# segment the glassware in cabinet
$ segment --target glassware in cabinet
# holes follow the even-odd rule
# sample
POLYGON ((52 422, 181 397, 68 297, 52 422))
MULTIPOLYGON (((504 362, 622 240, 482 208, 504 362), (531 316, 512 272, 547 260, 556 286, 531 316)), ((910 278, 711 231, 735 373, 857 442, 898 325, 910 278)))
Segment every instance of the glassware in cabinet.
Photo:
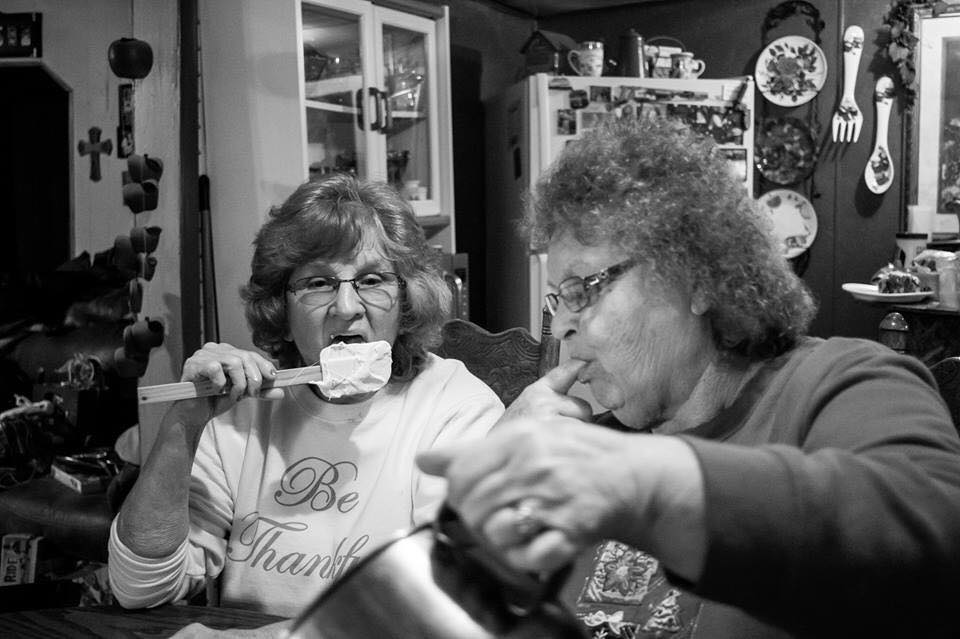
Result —
POLYGON ((384 71, 390 126, 385 130, 387 145, 388 179, 407 199, 418 202, 433 199, 430 160, 430 89, 428 81, 427 49, 425 34, 385 24, 382 32, 384 71))
POLYGON ((450 130, 448 14, 445 7, 426 7, 435 14, 433 18, 370 4, 362 0, 301 0, 302 23, 306 152, 310 178, 339 170, 353 171, 363 177, 387 181, 408 200, 434 241, 453 250, 452 134, 450 130))
POLYGON ((358 159, 364 157, 368 132, 362 121, 364 86, 361 24, 362 14, 343 12, 327 6, 303 2, 301 7, 304 74, 303 78, 306 137, 307 168, 309 177, 314 178, 335 171, 366 175, 367 171, 358 169, 358 159))

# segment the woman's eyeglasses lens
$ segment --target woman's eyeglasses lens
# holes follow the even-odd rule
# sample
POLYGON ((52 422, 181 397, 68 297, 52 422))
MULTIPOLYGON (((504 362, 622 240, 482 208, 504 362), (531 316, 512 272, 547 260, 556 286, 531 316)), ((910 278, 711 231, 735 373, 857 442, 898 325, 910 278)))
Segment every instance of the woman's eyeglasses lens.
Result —
POLYGON ((571 312, 579 312, 591 304, 594 297, 602 287, 608 284, 635 265, 635 260, 629 259, 585 278, 571 277, 560 283, 557 294, 551 293, 545 295, 545 301, 548 312, 552 315, 556 314, 561 299, 565 305, 571 312))
POLYGON ((339 287, 344 284, 350 284, 364 303, 380 308, 390 308, 395 304, 402 279, 397 274, 388 272, 366 274, 350 279, 321 276, 305 278, 295 281, 289 289, 300 303, 310 307, 321 307, 331 303, 337 298, 339 287))
POLYGON ((561 283, 557 294, 552 293, 545 295, 545 300, 548 311, 551 315, 555 315, 561 299, 570 312, 578 312, 587 306, 590 302, 588 289, 584 280, 578 277, 569 279, 561 283))

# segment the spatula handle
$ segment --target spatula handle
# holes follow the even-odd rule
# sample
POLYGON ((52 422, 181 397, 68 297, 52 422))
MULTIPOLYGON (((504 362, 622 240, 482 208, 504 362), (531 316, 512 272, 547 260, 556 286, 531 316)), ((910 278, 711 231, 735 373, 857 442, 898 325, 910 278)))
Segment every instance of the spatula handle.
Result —
MULTIPOLYGON (((140 404, 164 402, 224 394, 228 391, 218 389, 208 380, 193 382, 181 382, 147 386, 138 388, 138 398, 140 404)), ((322 370, 320 366, 307 367, 278 370, 275 379, 271 380, 263 379, 262 390, 277 388, 320 381, 322 377, 322 370)))

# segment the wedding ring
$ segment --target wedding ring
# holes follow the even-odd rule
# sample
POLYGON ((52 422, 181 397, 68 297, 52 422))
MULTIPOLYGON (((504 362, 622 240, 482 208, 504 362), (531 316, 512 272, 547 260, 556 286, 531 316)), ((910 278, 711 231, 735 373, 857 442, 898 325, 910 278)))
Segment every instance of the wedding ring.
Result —
POLYGON ((514 509, 514 518, 513 527, 518 536, 525 539, 531 537, 542 528, 542 524, 536 516, 534 506, 537 502, 531 499, 527 499, 518 503, 514 509))

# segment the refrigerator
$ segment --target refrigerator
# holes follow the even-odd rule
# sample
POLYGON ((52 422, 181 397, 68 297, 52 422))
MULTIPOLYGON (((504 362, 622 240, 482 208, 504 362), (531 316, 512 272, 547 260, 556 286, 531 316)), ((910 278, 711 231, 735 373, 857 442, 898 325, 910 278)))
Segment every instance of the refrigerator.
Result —
POLYGON ((549 292, 546 283, 547 255, 533 251, 517 229, 523 215, 524 197, 539 176, 559 154, 565 144, 607 117, 676 117, 689 123, 693 128, 715 137, 733 172, 751 195, 753 191, 754 125, 753 121, 754 83, 751 76, 716 79, 691 79, 558 76, 542 73, 526 77, 486 102, 486 233, 487 241, 485 306, 488 328, 497 331, 520 325, 539 335, 544 294, 549 292))

